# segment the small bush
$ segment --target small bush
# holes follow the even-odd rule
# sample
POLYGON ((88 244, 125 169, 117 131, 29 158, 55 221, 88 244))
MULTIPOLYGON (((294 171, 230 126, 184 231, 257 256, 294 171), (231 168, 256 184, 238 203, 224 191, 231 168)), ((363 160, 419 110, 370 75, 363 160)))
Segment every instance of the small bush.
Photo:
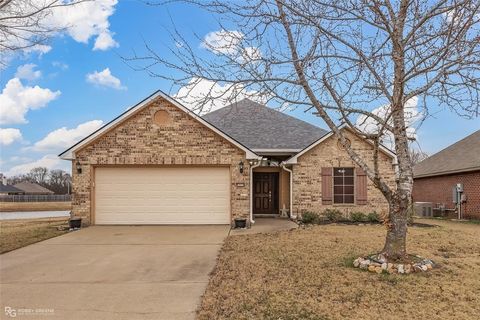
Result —
POLYGON ((317 223, 319 219, 317 214, 313 212, 308 211, 303 213, 302 214, 302 222, 306 224, 310 224, 317 223))
POLYGON ((373 223, 377 223, 380 222, 380 216, 376 213, 378 212, 374 211, 370 213, 367 216, 368 221, 373 223))
POLYGON ((366 222, 367 220, 367 216, 362 212, 352 212, 350 216, 351 220, 355 222, 366 222))
POLYGON ((354 268, 353 264, 354 260, 358 258, 358 256, 357 254, 349 253, 349 255, 342 258, 341 264, 345 267, 349 267, 354 268))
POLYGON ((329 220, 333 222, 337 222, 343 219, 343 215, 340 210, 334 209, 326 209, 325 211, 324 209, 323 215, 329 220))

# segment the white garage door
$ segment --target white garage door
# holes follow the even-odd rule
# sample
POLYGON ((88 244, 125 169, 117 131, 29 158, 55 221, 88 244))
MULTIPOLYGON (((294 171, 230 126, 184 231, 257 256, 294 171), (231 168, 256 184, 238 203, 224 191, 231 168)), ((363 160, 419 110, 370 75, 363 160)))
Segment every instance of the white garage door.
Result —
POLYGON ((230 224, 230 185, 229 168, 224 167, 182 168, 96 168, 95 173, 95 224, 230 224))

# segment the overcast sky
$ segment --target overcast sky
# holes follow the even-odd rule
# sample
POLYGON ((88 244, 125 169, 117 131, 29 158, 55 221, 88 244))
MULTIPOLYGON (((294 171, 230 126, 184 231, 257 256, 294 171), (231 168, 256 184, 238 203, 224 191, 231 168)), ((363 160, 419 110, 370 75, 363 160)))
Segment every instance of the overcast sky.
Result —
MULTIPOLYGON (((208 14, 190 6, 176 5, 165 7, 151 7, 136 1, 101 0, 86 3, 80 8, 66 9, 51 16, 51 23, 71 26, 65 32, 56 34, 49 45, 8 57, 7 67, 1 71, 0 82, 1 89, 0 100, 0 170, 8 176, 27 172, 31 167, 40 166, 70 170, 70 162, 58 159, 57 154, 155 91, 160 89, 173 95, 177 93, 178 87, 172 91, 171 84, 157 78, 151 78, 146 73, 133 70, 122 61, 121 56, 130 56, 135 51, 142 51, 144 40, 158 49, 162 57, 169 58, 169 52, 161 49, 165 46, 175 45, 165 30, 172 20, 200 56, 210 49, 201 42, 215 43, 225 31, 219 30, 215 21, 208 14)), ((419 146, 429 154, 434 153, 480 128, 480 119, 470 120, 463 119, 448 110, 434 110, 433 115, 429 117, 417 132, 419 146)), ((320 119, 300 109, 288 113, 318 126, 327 128, 320 119)), ((204 83, 198 88, 209 88, 210 83, 204 83)), ((223 106, 218 104, 211 107, 216 108, 223 106)), ((220 85, 216 90, 224 89, 220 85)))

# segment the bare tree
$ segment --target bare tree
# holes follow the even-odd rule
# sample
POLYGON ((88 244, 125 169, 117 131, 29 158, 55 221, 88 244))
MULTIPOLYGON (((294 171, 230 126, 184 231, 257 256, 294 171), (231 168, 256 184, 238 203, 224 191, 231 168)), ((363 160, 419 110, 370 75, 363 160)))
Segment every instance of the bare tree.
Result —
POLYGON ((410 152, 410 159, 413 167, 414 166, 429 157, 429 156, 427 153, 420 150, 415 149, 411 149, 410 152))
POLYGON ((48 168, 44 167, 37 167, 32 169, 26 174, 22 174, 14 176, 8 178, 8 184, 13 185, 22 182, 28 182, 37 183, 58 194, 68 194, 70 189, 71 183, 71 175, 63 170, 59 169, 48 170, 48 168))
POLYGON ((16 175, 8 178, 7 180, 7 184, 12 185, 22 182, 26 181, 30 181, 29 180, 26 175, 22 174, 20 175, 16 175))
POLYGON ((37 183, 41 185, 46 185, 46 184, 48 180, 49 172, 48 168, 44 167, 35 167, 37 168, 32 168, 29 173, 26 174, 26 176, 29 181, 37 183))
POLYGON ((52 190, 53 191, 57 194, 67 194, 69 190, 69 186, 71 182, 71 175, 66 172, 62 170, 58 169, 54 169, 49 172, 48 184, 47 185, 48 189, 52 190))
MULTIPOLYGON (((195 54, 196 44, 192 45, 173 27, 170 32, 175 44, 167 49, 176 59, 170 60, 146 43, 144 52, 125 59, 134 69, 147 71, 150 75, 171 81, 174 87, 185 86, 193 90, 197 82, 191 79, 203 79, 223 85, 229 85, 233 92, 238 88, 257 92, 280 104, 304 108, 321 117, 343 145, 353 161, 366 172, 367 176, 382 193, 389 204, 386 241, 382 253, 390 260, 406 259, 407 213, 411 206, 413 177, 406 120, 408 116, 405 106, 412 99, 418 99, 426 117, 435 108, 449 108, 463 117, 477 117, 479 110, 479 70, 480 64, 479 37, 480 0, 332 0, 249 0, 245 1, 199 0, 186 0, 218 16, 220 30, 231 30, 223 41, 202 44, 213 53, 209 56, 195 54), (397 162, 397 175, 395 185, 388 184, 378 166, 378 153, 382 138, 387 132, 393 136, 397 162), (349 145, 343 132, 336 126, 341 122, 350 125, 358 136, 372 141, 374 146, 374 160, 372 166, 349 145), (363 130, 354 124, 360 115, 376 122, 376 130, 363 130), (381 114, 371 111, 379 106, 386 106, 381 114), (159 65, 171 71, 159 73, 155 67, 159 65)), ((213 99, 223 98, 223 94, 210 90, 198 105, 200 109, 213 99)))
POLYGON ((52 15, 53 11, 61 7, 72 6, 82 2, 91 0, 74 0, 70 1, 58 0, 0 0, 0 51, 2 54, 11 53, 22 50, 27 50, 36 46, 45 45, 53 34, 62 30, 69 26, 56 26, 51 24, 48 18, 52 15))

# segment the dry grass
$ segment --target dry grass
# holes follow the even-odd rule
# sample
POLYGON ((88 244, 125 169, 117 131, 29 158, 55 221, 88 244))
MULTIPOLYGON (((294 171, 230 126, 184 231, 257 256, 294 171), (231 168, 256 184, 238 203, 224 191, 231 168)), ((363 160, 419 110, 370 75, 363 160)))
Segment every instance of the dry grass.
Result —
POLYGON ((71 210, 72 208, 71 202, 1 202, 0 205, 1 212, 29 211, 62 211, 71 210))
POLYGON ((7 220, 5 221, 0 221, 0 253, 4 253, 13 250, 44 240, 66 233, 66 231, 59 230, 59 227, 68 227, 68 219, 64 218, 46 218, 44 219, 7 220))
POLYGON ((409 229, 408 244, 409 251, 432 259, 441 266, 429 273, 405 275, 379 275, 352 268, 351 261, 360 255, 374 252, 382 247, 386 230, 381 226, 354 226, 336 225, 316 226, 286 232, 229 237, 224 245, 198 313, 199 319, 420 319, 479 319, 480 311, 480 225, 443 221, 422 220, 423 223, 433 223, 440 226, 433 228, 413 227, 409 229))

